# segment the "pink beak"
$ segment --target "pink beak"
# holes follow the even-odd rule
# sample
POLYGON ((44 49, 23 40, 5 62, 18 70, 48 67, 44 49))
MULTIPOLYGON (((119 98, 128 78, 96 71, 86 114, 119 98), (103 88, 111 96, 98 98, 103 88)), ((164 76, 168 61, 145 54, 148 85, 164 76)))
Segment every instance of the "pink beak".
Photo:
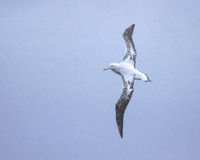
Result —
POLYGON ((104 71, 109 69, 109 67, 107 67, 103 69, 104 71))

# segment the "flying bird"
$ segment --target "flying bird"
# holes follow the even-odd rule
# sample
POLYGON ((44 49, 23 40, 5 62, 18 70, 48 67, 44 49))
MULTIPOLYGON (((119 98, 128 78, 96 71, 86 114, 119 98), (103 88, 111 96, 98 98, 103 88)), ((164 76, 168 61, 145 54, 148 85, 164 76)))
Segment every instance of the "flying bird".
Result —
POLYGON ((136 58, 137 54, 134 43, 132 39, 133 29, 134 31, 135 24, 133 24, 125 30, 123 34, 123 38, 125 42, 126 46, 126 51, 125 55, 123 59, 120 63, 110 63, 110 65, 106 68, 103 69, 105 70, 109 70, 109 69, 113 71, 122 77, 123 85, 123 89, 120 97, 116 104, 116 120, 121 138, 123 138, 123 123, 124 113, 127 106, 130 100, 134 90, 134 80, 141 80, 145 82, 151 82, 151 81, 147 75, 141 72, 136 69, 136 58))

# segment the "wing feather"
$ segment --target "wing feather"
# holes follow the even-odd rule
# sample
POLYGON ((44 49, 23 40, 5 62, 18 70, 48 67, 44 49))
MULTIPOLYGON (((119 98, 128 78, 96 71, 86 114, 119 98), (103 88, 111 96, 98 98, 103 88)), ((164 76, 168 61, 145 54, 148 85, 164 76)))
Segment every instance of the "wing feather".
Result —
POLYGON ((118 127, 118 128, 121 138, 123 138, 123 119, 125 110, 131 98, 132 94, 134 90, 133 85, 134 87, 134 81, 130 82, 125 78, 122 75, 123 85, 123 89, 120 97, 116 104, 116 119, 118 127))
POLYGON ((137 54, 134 43, 132 39, 133 29, 134 31, 135 24, 133 24, 124 31, 123 36, 126 46, 126 53, 123 60, 126 61, 130 62, 135 68, 136 62, 136 58, 137 54))

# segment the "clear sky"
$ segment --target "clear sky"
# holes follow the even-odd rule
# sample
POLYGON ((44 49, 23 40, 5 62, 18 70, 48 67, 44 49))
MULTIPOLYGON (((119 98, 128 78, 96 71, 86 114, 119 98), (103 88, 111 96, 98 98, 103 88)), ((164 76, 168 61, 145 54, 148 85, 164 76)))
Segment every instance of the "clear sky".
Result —
POLYGON ((122 0, 100 0, 96 1, 90 0, 42 0, 28 1, 0 0, 0 7, 0 135, 0 160, 105 160, 191 160, 200 160, 200 71, 200 0, 164 0, 122 0), (139 70, 147 74, 152 80, 151 84, 140 81, 135 81, 135 91, 125 113, 124 126, 124 139, 120 138, 115 119, 115 104, 121 93, 122 81, 119 76, 110 71, 103 72, 103 68, 108 66, 110 62, 120 62, 124 55, 124 45, 122 34, 127 27, 134 23, 136 24, 133 37, 138 55, 136 65, 139 70))

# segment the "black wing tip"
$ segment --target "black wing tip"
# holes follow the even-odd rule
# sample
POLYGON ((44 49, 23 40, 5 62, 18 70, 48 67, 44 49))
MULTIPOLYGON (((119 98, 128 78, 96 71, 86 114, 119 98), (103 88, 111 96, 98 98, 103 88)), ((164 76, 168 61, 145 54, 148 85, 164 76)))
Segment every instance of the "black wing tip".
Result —
POLYGON ((116 115, 116 119, 119 133, 121 137, 122 139, 123 137, 123 114, 120 116, 119 117, 117 113, 116 115))
POLYGON ((135 24, 130 25, 125 31, 124 30, 123 36, 132 36, 133 30, 135 26, 135 24))
POLYGON ((128 29, 132 30, 131 31, 132 33, 135 26, 135 24, 131 24, 133 25, 130 25, 128 29))
POLYGON ((118 129, 120 134, 120 137, 123 138, 123 127, 120 125, 118 125, 118 129))
POLYGON ((121 138, 123 139, 123 133, 120 133, 121 138))
POLYGON ((131 24, 129 28, 131 29, 134 29, 135 25, 136 24, 132 24, 132 26, 131 24))

